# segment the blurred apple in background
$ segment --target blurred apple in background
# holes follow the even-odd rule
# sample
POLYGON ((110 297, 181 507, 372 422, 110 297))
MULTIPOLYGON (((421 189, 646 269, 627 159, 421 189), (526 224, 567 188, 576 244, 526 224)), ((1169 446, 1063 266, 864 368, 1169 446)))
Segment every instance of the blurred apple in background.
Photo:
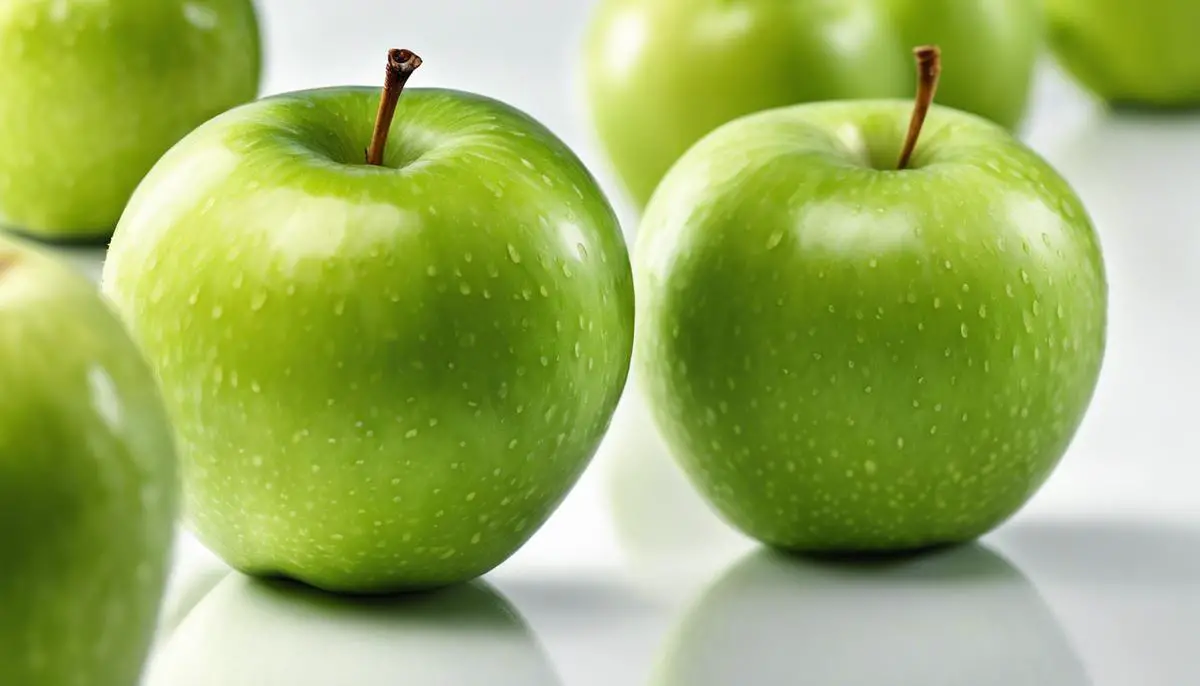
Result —
POLYGON ((748 555, 708 589, 680 621, 661 658, 654 686, 697 686, 825 684, 872 686, 883 684, 934 686, 1008 686, 1040 684, 1084 686, 1092 683, 1051 609, 1020 571, 988 549, 975 545, 916 559, 849 563, 807 563, 764 550, 748 555))
POLYGON ((1100 98, 1115 105, 1158 108, 1200 107, 1200 52, 1196 45, 1196 35, 1200 22, 1200 3, 1193 0, 1046 0, 1050 24, 1050 40, 1059 61, 1084 86, 1100 98))
POLYGON ((1042 0, 880 0, 891 6, 906 52, 915 45, 938 44, 949 66, 941 78, 937 96, 939 104, 983 116, 1013 131, 1023 122, 1030 101, 1035 71, 1044 43, 1044 22, 1042 0))
POLYGON ((135 685, 149 646, 164 585, 176 503, 175 456, 170 427, 150 371, 128 335, 89 282, 68 267, 23 244, 0 237, 0 441, 0 683, 24 686, 64 686, 70 684, 135 685))
POLYGON ((562 142, 532 118, 496 100, 456 91, 414 89, 401 98, 380 166, 364 162, 380 102, 380 89, 347 87, 280 95, 231 111, 197 130, 163 159, 140 188, 120 224, 105 268, 104 284, 159 373, 181 440, 189 518, 199 538, 235 568, 254 574, 289 576, 329 590, 360 592, 408 590, 465 581, 487 572, 516 551, 554 511, 589 462, 610 421, 628 374, 633 328, 633 296, 628 253, 612 209, 590 174, 562 142))
POLYGON ((260 73, 260 41, 254 5, 248 0, 19 0, 0 4, 0 132, 0 225, 43 239, 60 241, 105 240, 110 236, 133 189, 165 151, 195 127, 228 108, 253 99, 258 93, 260 73))
POLYGON ((517 611, 489 586, 478 582, 435 593, 393 598, 350 599, 334 597, 290 583, 257 580, 231 573, 203 599, 161 647, 148 670, 145 686, 329 686, 336 683, 357 686, 557 686, 560 682, 546 654, 517 611))
POLYGON ((1052 167, 996 124, 958 111, 934 107, 909 165, 899 161, 913 106, 900 100, 804 104, 749 116, 718 129, 685 155, 656 192, 640 229, 635 262, 638 291, 638 374, 667 443, 690 477, 727 519, 751 536, 773 546, 802 551, 897 550, 970 540, 994 528, 1021 508, 1055 469, 1086 413, 1099 375, 1106 342, 1107 290, 1101 248, 1083 204, 1052 167))
POLYGON ((585 45, 585 77, 593 122, 618 176, 637 205, 643 207, 667 170, 689 147, 710 131, 734 118, 768 108, 820 100, 908 95, 912 63, 878 0, 751 0, 744 2, 696 2, 692 0, 603 0, 595 10, 585 45))

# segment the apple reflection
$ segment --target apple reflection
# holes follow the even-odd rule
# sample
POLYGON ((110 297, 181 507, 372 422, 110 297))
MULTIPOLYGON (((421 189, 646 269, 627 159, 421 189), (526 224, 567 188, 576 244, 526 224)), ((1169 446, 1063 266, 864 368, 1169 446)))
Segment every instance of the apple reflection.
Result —
POLYGON ((654 422, 635 377, 631 376, 625 393, 615 413, 610 430, 596 458, 604 471, 606 494, 618 544, 628 569, 637 581, 656 593, 673 594, 691 592, 687 580, 708 579, 726 565, 733 556, 743 553, 753 545, 749 540, 723 521, 690 483, 680 467, 676 464, 654 422), (689 569, 687 579, 680 579, 680 569, 689 569))
POLYGON ((975 545, 914 558, 849 563, 803 561, 762 549, 744 558, 707 590, 687 615, 668 644, 655 683, 661 686, 727 686, 731 684, 843 686, 963 686, 1033 686, 1037 685, 1082 686, 1091 683, 1057 621, 1036 590, 1019 571, 993 552, 975 545))
POLYGON ((543 650, 519 614, 493 588, 480 582, 436 593, 386 598, 350 598, 334 596, 290 583, 258 580, 231 573, 198 604, 159 649, 148 670, 145 686, 397 686, 507 686, 557 686, 560 682, 543 650))

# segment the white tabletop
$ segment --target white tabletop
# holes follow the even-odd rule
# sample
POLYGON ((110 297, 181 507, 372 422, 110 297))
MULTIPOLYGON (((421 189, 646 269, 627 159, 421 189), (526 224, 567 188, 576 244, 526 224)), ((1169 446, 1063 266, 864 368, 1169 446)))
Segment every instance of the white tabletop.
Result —
MULTIPOLYGON (((628 397, 591 469, 551 521, 514 557, 486 579, 487 585, 415 607, 410 603, 352 604, 251 584, 227 571, 187 535, 182 536, 157 655, 148 680, 152 686, 260 686, 454 684, 605 686, 651 683, 721 686, 804 684, 863 686, 998 685, 1184 686, 1200 680, 1200 484, 1193 389, 1200 386, 1196 347, 1200 244, 1200 117, 1115 117, 1102 112, 1048 67, 1025 137, 1073 182, 1094 215, 1108 256, 1112 305, 1109 355, 1092 410, 1062 466, 1026 510, 979 545, 920 561, 854 570, 781 562, 724 527, 689 490, 664 453, 635 398, 628 397)), ((578 150, 610 190, 631 236, 637 228, 593 142, 578 91, 576 46, 587 3, 546 0, 385 2, 369 0, 262 0, 269 41, 268 93, 336 83, 376 83, 387 47, 410 46, 426 58, 420 83, 476 90, 509 101, 541 119, 578 150)), ((63 250, 94 275, 99 271, 100 251, 63 250)))

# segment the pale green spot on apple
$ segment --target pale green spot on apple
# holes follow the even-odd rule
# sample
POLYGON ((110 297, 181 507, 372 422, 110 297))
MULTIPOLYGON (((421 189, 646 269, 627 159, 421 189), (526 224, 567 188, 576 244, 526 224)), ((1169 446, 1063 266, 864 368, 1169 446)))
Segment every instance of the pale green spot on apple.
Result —
POLYGON ((1001 127, 976 116, 934 106, 908 169, 895 169, 913 106, 900 100, 805 104, 752 115, 723 126, 688 152, 668 175, 645 213, 634 260, 639 302, 638 364, 649 402, 670 448, 694 483, 731 523, 762 542, 790 550, 828 552, 906 550, 971 540, 999 525, 1028 501, 1058 464, 1084 416, 1096 385, 1106 346, 1107 286, 1101 248, 1086 211, 1071 188, 1050 166, 1001 127))
POLYGON ((633 292, 628 253, 612 209, 588 171, 554 134, 513 108, 481 96, 447 90, 410 90, 400 100, 381 167, 364 164, 381 90, 350 87, 281 95, 233 110, 198 129, 163 158, 138 190, 118 228, 104 273, 104 290, 117 304, 159 375, 180 439, 189 521, 202 541, 236 568, 257 575, 284 575, 336 592, 382 592, 442 586, 475 578, 504 561, 542 525, 584 470, 607 427, 628 373, 633 331, 633 292))
POLYGON ((1083 86, 1105 101, 1120 106, 1160 108, 1194 108, 1200 105, 1200 52, 1196 48, 1196 30, 1200 25, 1200 5, 1192 0, 1146 0, 1136 3, 1119 0, 1046 0, 1050 23, 1050 42, 1059 61, 1083 86))
POLYGON ((27 686, 69 686, 82 683, 135 686, 148 651, 165 582, 177 499, 175 453, 171 430, 151 372, 116 317, 83 276, 23 242, 0 237, 0 441, 0 683, 27 686))
POLYGON ((592 17, 585 46, 584 76, 591 115, 598 138, 624 188, 638 207, 644 207, 667 170, 692 145, 719 126, 742 116, 773 108, 817 101, 906 97, 911 91, 913 80, 909 52, 914 45, 941 44, 954 67, 945 80, 941 104, 989 118, 1009 128, 1017 128, 1027 109, 1036 60, 1043 44, 1043 17, 1037 0, 932 0, 742 0, 603 0, 592 17))
POLYGON ((0 226, 42 239, 58 241, 100 241, 109 238, 133 190, 161 155, 196 126, 227 109, 257 97, 261 67, 259 27, 251 0, 14 0, 0 6, 0 150, 0 226))

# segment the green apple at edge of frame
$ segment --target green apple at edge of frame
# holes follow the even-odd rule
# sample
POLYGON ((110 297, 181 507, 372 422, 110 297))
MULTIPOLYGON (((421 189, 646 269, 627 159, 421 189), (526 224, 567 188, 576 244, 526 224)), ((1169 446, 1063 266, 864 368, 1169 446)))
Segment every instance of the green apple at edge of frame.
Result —
POLYGON ((1055 170, 1001 127, 976 116, 934 106, 908 167, 896 169, 913 106, 900 100, 806 104, 752 115, 722 127, 692 149, 667 176, 646 212, 634 259, 640 318, 635 360, 657 423, 691 480, 731 523, 763 543, 800 552, 856 552, 906 550, 970 540, 994 528, 1022 507, 1058 465, 1091 403, 1106 347, 1108 293, 1101 246, 1084 206, 1055 170))
POLYGON ((0 226, 46 241, 105 241, 112 232, 132 191, 161 155, 197 125, 231 107, 253 99, 258 95, 261 66, 259 26, 252 0, 14 0, 0 5, 0 151, 0 226))
POLYGON ((1200 25, 1200 5, 1192 0, 1147 0, 1133 4, 1122 0, 1047 0, 1050 29, 1050 42, 1060 64, 1086 88, 1103 100, 1118 106, 1160 108, 1200 108, 1200 50, 1196 50, 1196 30, 1200 25))
POLYGON ((1024 120, 1029 106, 1038 61, 1044 44, 1045 24, 1042 0, 881 0, 891 5, 896 26, 903 38, 904 49, 927 44, 938 44, 949 66, 942 76, 937 95, 939 104, 985 117, 1011 130, 1016 130, 1024 120))
POLYGON ((605 433, 628 374, 633 334, 633 291, 628 252, 614 212, 592 176, 566 145, 528 115, 481 95, 438 89, 409 90, 399 100, 381 166, 363 163, 380 102, 380 88, 340 87, 273 96, 228 112, 197 130, 163 158, 136 193, 116 233, 103 276, 105 292, 115 301, 158 373, 180 437, 188 519, 201 540, 234 567, 254 575, 285 575, 327 590, 351 593, 407 591, 447 585, 477 577, 507 559, 549 517, 583 471, 605 433))
POLYGON ((686 0, 603 0, 591 19, 585 46, 584 73, 591 117, 600 141, 632 201, 642 208, 670 166, 700 138, 732 119, 765 109, 811 101, 876 97, 903 97, 911 92, 911 62, 879 0, 754 0, 738 3, 686 0))
POLYGON ((21 241, 0 237, 0 551, 0 683, 27 686, 70 686, 76 684, 135 686, 150 645, 165 582, 176 507, 175 454, 172 433, 152 373, 119 321, 85 277, 21 241))

